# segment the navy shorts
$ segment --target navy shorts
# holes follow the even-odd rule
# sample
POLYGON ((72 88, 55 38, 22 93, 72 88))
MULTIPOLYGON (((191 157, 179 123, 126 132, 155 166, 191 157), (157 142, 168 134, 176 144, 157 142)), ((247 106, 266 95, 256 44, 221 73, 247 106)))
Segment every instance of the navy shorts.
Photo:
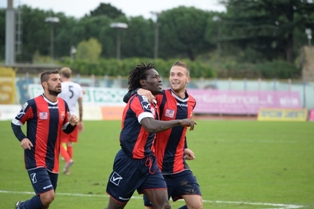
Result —
POLYGON ((166 183, 159 169, 154 156, 150 156, 140 160, 131 158, 125 154, 123 150, 120 150, 117 154, 115 158, 114 163, 113 170, 109 177, 106 192, 113 198, 118 202, 123 203, 127 203, 132 196, 135 190, 137 190, 139 194, 143 194, 144 190, 151 189, 166 189, 167 187, 166 183))
POLYGON ((29 177, 31 181, 33 188, 37 196, 48 191, 52 189, 56 190, 58 177, 58 174, 52 173, 47 170, 48 169, 42 168, 34 168, 36 169, 32 169, 28 170, 29 177))
MULTIPOLYGON (((184 171, 176 174, 168 175, 163 175, 164 178, 167 184, 168 190, 168 199, 172 198, 173 202, 179 199, 182 199, 182 195, 201 195, 200 188, 196 178, 190 170, 186 170, 184 171)), ((148 199, 145 195, 143 195, 144 201, 144 205, 148 207, 152 207, 152 205, 148 199)))

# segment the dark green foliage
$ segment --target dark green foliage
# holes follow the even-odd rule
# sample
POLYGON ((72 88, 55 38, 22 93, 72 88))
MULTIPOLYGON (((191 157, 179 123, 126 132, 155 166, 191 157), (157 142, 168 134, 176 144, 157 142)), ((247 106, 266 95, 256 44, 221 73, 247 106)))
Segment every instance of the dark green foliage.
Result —
MULTIPOLYGON (((153 63, 159 73, 163 77, 168 77, 170 69, 173 63, 178 60, 174 59, 167 60, 159 59, 154 60, 150 58, 130 58, 128 59, 119 60, 113 59, 101 59, 97 62, 91 62, 83 60, 76 60, 72 62, 70 59, 64 59, 60 65, 67 66, 71 67, 74 72, 79 73, 85 75, 92 75, 101 76, 105 75, 112 76, 119 76, 117 75, 126 76, 129 71, 142 62, 147 63, 153 63)), ((190 69, 190 73, 191 77, 198 77, 211 78, 216 76, 216 74, 209 64, 207 64, 200 62, 194 62, 184 59, 180 60, 187 63, 190 69)))
MULTIPOLYGON (((308 43, 304 28, 311 28, 314 32, 314 4, 303 0, 229 0, 225 2, 228 12, 215 12, 182 6, 161 12, 157 22, 159 33, 158 59, 152 60, 154 56, 154 40, 156 24, 152 19, 146 19, 142 16, 132 17, 127 17, 118 9, 109 4, 102 3, 88 15, 80 19, 65 16, 65 14, 35 9, 25 5, 21 6, 22 16, 22 53, 17 56, 17 63, 31 63, 37 60, 50 60, 51 23, 45 22, 45 18, 51 16, 58 17, 61 21, 54 24, 54 60, 66 64, 73 65, 74 69, 81 73, 103 75, 123 75, 134 66, 140 62, 151 61, 156 62, 156 66, 163 76, 168 76, 168 71, 175 60, 185 60, 190 65, 192 77, 239 77, 244 76, 248 78, 260 77, 271 78, 276 77, 281 78, 300 78, 300 70, 293 66, 276 60, 283 60, 294 64, 301 47, 308 43), (93 62, 77 60, 70 62, 70 50, 72 46, 77 47, 80 42, 88 40, 92 37, 97 39, 102 46, 101 59, 93 62), (112 22, 122 22, 127 24, 128 28, 120 31, 121 39, 121 61, 113 60, 116 56, 117 50, 117 29, 109 27, 112 22), (220 21, 215 21, 215 16, 220 18, 220 21), (38 59, 33 60, 35 54, 38 59)), ((0 9, 0 61, 5 59, 5 9, 0 9)))
POLYGON ((104 3, 100 3, 100 5, 94 10, 89 12, 91 17, 96 16, 107 16, 108 18, 115 19, 121 16, 125 16, 125 14, 120 10, 113 6, 109 3, 110 4, 104 3))
POLYGON ((208 12, 192 7, 187 7, 181 6, 161 13, 158 20, 158 24, 160 25, 160 53, 163 58, 172 57, 174 53, 180 57, 186 57, 193 61, 196 59, 197 55, 207 51, 214 46, 205 40, 205 35, 207 27, 207 21, 210 16, 208 12))
MULTIPOLYGON (((238 45, 247 55, 248 60, 258 61, 268 61, 280 59, 284 59, 292 64, 299 48, 295 48, 295 41, 299 46, 301 40, 296 38, 296 31, 302 31, 303 37, 307 37, 304 32, 305 28, 309 27, 313 29, 314 25, 314 15, 313 17, 314 4, 306 1, 294 0, 229 0, 225 2, 227 7, 227 14, 222 16, 222 20, 227 30, 223 31, 226 37, 224 41, 229 41, 233 44, 238 45), (250 57, 252 54, 252 50, 256 57, 250 57), (256 53, 257 51, 260 55, 256 53)), ((307 43, 304 41, 303 45, 307 43)))

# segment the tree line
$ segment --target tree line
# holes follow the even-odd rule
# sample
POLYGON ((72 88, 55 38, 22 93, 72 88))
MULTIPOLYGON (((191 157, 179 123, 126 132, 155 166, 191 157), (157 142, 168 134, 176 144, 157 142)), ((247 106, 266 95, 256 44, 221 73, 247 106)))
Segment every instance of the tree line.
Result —
MULTIPOLYGON (((246 63, 247 65, 275 62, 284 62, 292 64, 297 62, 300 48, 308 43, 305 28, 314 28, 314 3, 308 0, 226 0, 220 2, 226 6, 226 12, 207 11, 191 7, 180 6, 169 10, 160 11, 157 20, 153 18, 146 19, 142 16, 128 17, 120 10, 109 4, 102 3, 94 10, 80 19, 69 17, 62 13, 54 11, 46 11, 23 5, 18 8, 21 12, 22 30, 22 51, 15 59, 20 63, 30 63, 49 62, 50 56, 50 34, 52 26, 54 33, 54 59, 61 62, 69 60, 71 47, 75 46, 76 52, 72 61, 83 60, 89 62, 98 62, 102 59, 115 59, 117 54, 117 39, 120 34, 121 48, 121 59, 140 58, 152 59, 154 55, 156 29, 158 29, 158 58, 165 60, 176 59, 187 59, 193 62, 199 62, 208 63, 215 71, 226 70, 232 66, 236 68, 246 63), (110 23, 120 22, 128 24, 128 29, 118 30, 110 27, 110 23), (52 25, 44 21, 49 16, 58 17, 60 21, 52 25)), ((4 60, 5 48, 5 8, 0 10, 0 60, 4 60)))

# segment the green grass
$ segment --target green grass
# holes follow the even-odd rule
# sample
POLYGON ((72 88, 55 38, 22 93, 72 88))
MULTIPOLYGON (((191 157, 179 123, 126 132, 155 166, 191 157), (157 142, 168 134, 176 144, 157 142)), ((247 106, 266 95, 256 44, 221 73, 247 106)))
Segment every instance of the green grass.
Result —
MULTIPOLYGON (((204 202, 204 209, 213 208, 259 209, 292 208, 314 208, 314 123, 308 122, 268 122, 246 121, 213 121, 199 120, 195 130, 187 133, 189 147, 195 152, 196 157, 195 161, 189 161, 189 165, 196 176, 200 184, 204 202)), ((74 157, 75 163, 71 170, 71 176, 60 174, 56 198, 50 209, 66 209, 105 208, 108 202, 108 197, 105 192, 107 180, 112 168, 113 159, 119 148, 118 138, 120 129, 120 121, 84 121, 85 131, 79 135, 79 142, 74 147, 74 157)), ((27 199, 33 196, 33 191, 24 167, 23 158, 23 152, 18 141, 14 137, 10 127, 10 121, 0 121, 1 154, 0 161, 0 208, 6 209, 13 208, 15 201, 27 199)), ((143 208, 142 197, 135 192, 134 199, 131 199, 126 208, 133 209, 143 208)), ((180 201, 173 203, 171 200, 172 208, 177 208, 184 203, 180 201)), ((61 160, 61 170, 65 164, 61 160)))

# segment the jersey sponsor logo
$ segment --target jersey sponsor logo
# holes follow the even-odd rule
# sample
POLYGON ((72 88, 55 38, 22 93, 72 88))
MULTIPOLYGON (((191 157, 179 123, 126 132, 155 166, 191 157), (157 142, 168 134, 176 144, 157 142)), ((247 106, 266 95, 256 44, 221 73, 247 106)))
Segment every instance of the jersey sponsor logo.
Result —
POLYGON ((58 106, 48 106, 49 109, 58 109, 58 106))
POLYGON ((182 103, 177 103, 177 106, 186 107, 188 107, 188 104, 182 103))
POLYGON ((44 120, 48 119, 48 113, 46 112, 40 112, 39 114, 39 118, 42 120, 44 120))
POLYGON ((36 173, 31 173, 30 176, 31 180, 33 184, 37 183, 36 173))
POLYGON ((170 118, 174 118, 174 115, 175 111, 170 109, 166 109, 165 114, 165 116, 170 118))
POLYGON ((121 180, 123 179, 118 173, 114 172, 113 172, 110 178, 110 182, 111 182, 117 186, 118 186, 121 180))

